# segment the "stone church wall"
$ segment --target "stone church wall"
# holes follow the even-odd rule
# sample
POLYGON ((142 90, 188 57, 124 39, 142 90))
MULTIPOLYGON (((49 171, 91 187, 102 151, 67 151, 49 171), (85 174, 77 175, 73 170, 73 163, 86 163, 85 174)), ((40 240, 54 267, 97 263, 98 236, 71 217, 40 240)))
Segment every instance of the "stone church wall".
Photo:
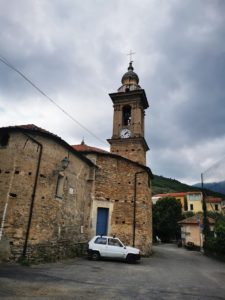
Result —
POLYGON ((134 163, 124 159, 121 157, 115 157, 108 155, 103 155, 99 154, 97 158, 97 164, 99 168, 96 172, 95 191, 95 197, 92 214, 92 229, 94 234, 96 226, 96 216, 98 207, 109 207, 109 219, 108 234, 118 236, 127 245, 133 245, 134 233, 134 218, 136 219, 135 224, 135 246, 141 249, 143 255, 149 255, 152 250, 152 232, 151 197, 148 174, 146 170, 134 163), (134 213, 135 189, 135 173, 136 175, 136 210, 134 213))
POLYGON ((129 139, 132 141, 130 142, 123 143, 123 140, 118 140, 117 144, 115 141, 111 146, 111 152, 115 154, 117 154, 144 165, 146 165, 146 161, 145 152, 144 146, 136 139, 129 139))
MULTIPOLYGON (((38 177, 37 184, 27 248, 27 255, 34 259, 43 260, 52 260, 67 256, 72 256, 81 252, 89 237, 89 219, 92 195, 93 171, 90 166, 65 147, 54 140, 40 135, 32 135, 33 138, 43 145, 43 149, 38 177), (63 178, 63 194, 62 198, 56 197, 57 182, 59 175, 63 178), (63 170, 60 163, 64 157, 69 157, 69 164, 67 168, 63 170)), ((39 146, 21 132, 11 132, 8 144, 0 149, 0 252, 5 260, 11 259, 16 260, 22 255, 28 226, 28 221, 30 213, 31 202, 40 150, 39 146)))

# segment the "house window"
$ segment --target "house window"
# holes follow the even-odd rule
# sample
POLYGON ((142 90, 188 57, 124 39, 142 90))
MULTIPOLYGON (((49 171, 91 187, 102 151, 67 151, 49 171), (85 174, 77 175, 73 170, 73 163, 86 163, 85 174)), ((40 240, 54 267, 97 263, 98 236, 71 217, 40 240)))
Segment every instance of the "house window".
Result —
POLYGON ((215 204, 215 210, 218 211, 219 209, 218 208, 218 204, 215 204))
POLYGON ((65 181, 64 175, 60 174, 58 176, 56 188, 56 196, 57 198, 61 198, 63 197, 64 183, 64 179, 65 181))
POLYGON ((188 211, 188 204, 186 196, 185 195, 184 202, 184 211, 188 211))
POLYGON ((193 211, 194 209, 193 204, 190 204, 190 210, 193 211))

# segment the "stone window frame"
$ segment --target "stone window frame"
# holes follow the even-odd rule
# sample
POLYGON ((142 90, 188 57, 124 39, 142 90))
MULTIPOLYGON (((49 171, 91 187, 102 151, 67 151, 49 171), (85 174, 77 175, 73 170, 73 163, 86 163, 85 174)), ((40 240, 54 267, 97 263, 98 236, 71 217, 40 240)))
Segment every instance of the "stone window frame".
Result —
POLYGON ((59 171, 57 179, 56 188, 55 197, 58 199, 63 199, 64 191, 65 177, 64 173, 60 172, 59 171))

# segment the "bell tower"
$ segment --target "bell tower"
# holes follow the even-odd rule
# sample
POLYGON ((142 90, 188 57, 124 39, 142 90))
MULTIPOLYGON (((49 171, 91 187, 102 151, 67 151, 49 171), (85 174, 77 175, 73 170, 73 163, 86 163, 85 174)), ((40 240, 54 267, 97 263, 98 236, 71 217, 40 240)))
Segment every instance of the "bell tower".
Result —
POLYGON ((149 106, 145 91, 140 87, 138 75, 133 71, 132 60, 129 64, 128 71, 123 76, 121 81, 122 85, 116 93, 109 94, 112 100, 114 109, 113 122, 113 131, 111 139, 107 139, 110 145, 110 151, 115 154, 117 154, 146 166, 146 153, 149 149, 149 148, 144 136, 144 123, 145 111, 149 106))

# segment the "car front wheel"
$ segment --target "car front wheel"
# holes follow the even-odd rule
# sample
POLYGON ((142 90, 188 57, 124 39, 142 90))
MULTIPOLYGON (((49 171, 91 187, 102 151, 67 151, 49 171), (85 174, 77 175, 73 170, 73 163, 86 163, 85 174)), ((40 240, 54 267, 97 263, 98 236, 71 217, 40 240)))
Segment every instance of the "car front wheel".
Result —
POLYGON ((127 263, 132 263, 136 262, 135 256, 131 254, 128 254, 126 258, 127 263))
POLYGON ((100 259, 100 255, 99 252, 95 251, 94 250, 91 254, 91 259, 95 261, 99 260, 100 259))

